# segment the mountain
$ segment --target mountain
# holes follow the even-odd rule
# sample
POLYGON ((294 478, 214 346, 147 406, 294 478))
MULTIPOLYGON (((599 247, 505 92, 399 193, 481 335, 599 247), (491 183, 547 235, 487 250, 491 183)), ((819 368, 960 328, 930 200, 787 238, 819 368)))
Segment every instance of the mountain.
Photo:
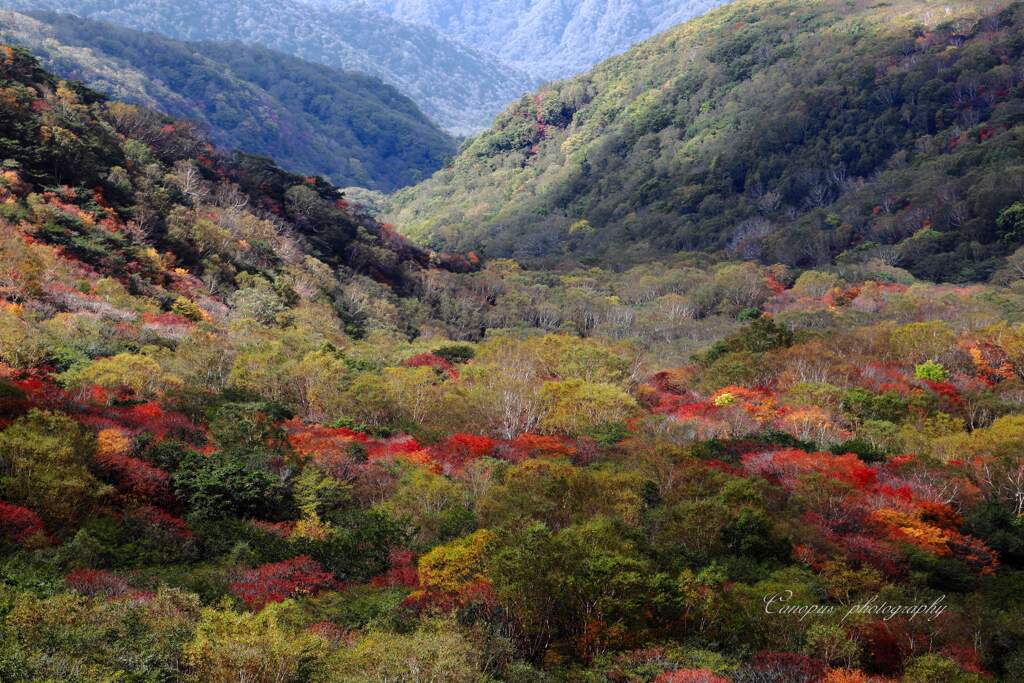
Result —
POLYGON ((268 159, 213 148, 192 123, 123 103, 49 74, 24 50, 0 44, 0 681, 246 683, 576 683, 602 681, 658 683, 1018 683, 1024 679, 1024 394, 1024 249, 1018 250, 998 282, 965 286, 922 282, 882 262, 800 271, 699 253, 680 254, 635 267, 528 270, 507 259, 484 263, 414 248, 321 180, 285 173, 268 159))
POLYGON ((411 100, 374 77, 332 69, 261 48, 239 44, 187 43, 66 15, 38 13, 32 17, 12 12, 0 12, 0 39, 26 47, 42 58, 43 64, 61 77, 78 80, 107 95, 201 123, 216 145, 271 157, 288 170, 306 175, 321 175, 341 186, 357 186, 386 191, 414 183, 440 168, 445 159, 455 153, 455 142, 422 114, 411 100))
POLYGON ((0 75, 5 96, 0 124, 4 236, 4 261, 17 276, 3 278, 2 298, 28 308, 35 317, 47 318, 57 312, 93 311, 101 319, 136 318, 117 307, 200 320, 223 320, 226 302, 248 296, 270 316, 286 302, 315 301, 356 331, 366 315, 350 310, 342 291, 357 282, 374 283, 361 303, 391 301, 415 295, 424 269, 471 270, 467 261, 418 250, 349 205, 332 186, 321 179, 288 174, 263 157, 221 151, 209 144, 191 123, 132 105, 110 101, 79 83, 56 80, 21 48, 0 47, 0 75), (88 282, 101 277, 113 290, 94 290, 88 282), (109 291, 120 292, 120 304, 105 299, 109 291))
MULTIPOLYGON (((561 78, 577 74, 649 37, 721 4, 727 0, 583 0, 574 3, 559 0, 407 0, 362 0, 368 5, 401 20, 430 26, 482 52, 495 55, 521 70, 546 79, 561 78)), ((331 6, 341 4, 338 0, 312 0, 321 5, 331 6)))
POLYGON ((237 42, 264 47, 333 68, 357 71, 379 77, 413 99, 426 114, 448 131, 461 134, 483 129, 506 104, 534 86, 537 81, 489 56, 482 55, 428 27, 399 22, 365 6, 314 7, 299 0, 226 0, 219 2, 185 0, 0 0, 0 7, 20 11, 59 11, 144 31, 153 31, 178 40, 237 42))
POLYGON ((911 0, 883 4, 830 0, 814 3, 746 0, 726 6, 656 37, 578 77, 549 85, 513 105, 433 178, 394 197, 387 217, 416 239, 434 245, 545 263, 567 257, 636 263, 685 249, 725 250, 734 255, 801 266, 826 263, 831 258, 881 257, 924 278, 966 280, 985 278, 1024 237, 1020 222, 1009 210, 1024 189, 1024 88, 1024 6, 1018 2, 988 11, 986 3, 961 2, 937 11, 933 3, 911 0))

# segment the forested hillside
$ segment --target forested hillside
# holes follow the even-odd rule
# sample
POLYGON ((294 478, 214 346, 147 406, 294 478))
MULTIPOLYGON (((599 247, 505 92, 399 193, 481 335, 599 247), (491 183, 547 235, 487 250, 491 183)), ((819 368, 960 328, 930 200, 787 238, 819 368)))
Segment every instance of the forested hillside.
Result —
POLYGON ((442 128, 457 133, 473 132, 487 126, 497 113, 537 82, 492 57, 477 53, 425 26, 402 23, 360 4, 344 4, 329 8, 316 7, 301 0, 224 0, 212 3, 201 0, 0 0, 0 7, 20 11, 59 11, 187 41, 236 41, 279 51, 308 61, 339 69, 356 71, 379 77, 413 99, 418 106, 442 128))
POLYGON ((64 309, 93 311, 99 318, 133 316, 113 303, 118 297, 136 313, 184 325, 224 314, 223 300, 244 297, 270 318, 284 308, 284 302, 303 298, 294 288, 324 301, 358 337, 363 320, 353 301, 379 308, 386 299, 396 306, 419 290, 417 270, 437 266, 468 271, 469 262, 416 249, 362 214, 322 179, 288 174, 261 157, 217 150, 200 135, 193 124, 128 104, 109 101, 78 83, 55 80, 23 49, 4 46, 5 104, 0 151, 6 174, 5 232, 7 285, 15 288, 14 301, 34 305, 44 316, 64 309), (351 301, 343 294, 347 286, 366 290, 351 301), (106 284, 89 284, 96 277, 106 284))
POLYGON ((909 0, 883 4, 829 0, 815 3, 746 0, 728 5, 659 36, 577 78, 553 84, 511 106, 450 165, 424 184, 395 196, 390 216, 406 233, 426 243, 549 264, 566 256, 608 262, 640 262, 682 249, 722 250, 738 257, 809 267, 841 259, 880 258, 931 279, 975 280, 987 277, 1024 238, 1015 204, 1024 186, 1022 138, 1024 118, 1024 6, 1020 3, 957 2, 937 10, 935 3, 909 0))
POLYGON ((56 79, 20 48, 0 49, 0 681, 28 682, 363 683, 398 681, 545 683, 1017 683, 1024 675, 1024 253, 1014 254, 991 284, 964 286, 923 283, 877 254, 814 271, 731 260, 722 254, 679 254, 629 269, 525 270, 514 261, 452 256, 411 248, 391 227, 371 221, 323 181, 284 173, 265 160, 215 149, 188 124, 56 79))
POLYGON ((418 182, 439 168, 455 150, 455 142, 422 114, 411 100, 374 77, 332 69, 261 48, 237 44, 187 43, 66 15, 37 13, 33 16, 0 11, 0 39, 23 46, 42 58, 44 65, 62 77, 76 79, 118 100, 135 103, 201 124, 215 144, 269 157, 295 173, 324 176, 339 186, 358 186, 387 191, 418 182))
MULTIPOLYGON (((607 58, 624 51, 636 43, 720 5, 725 0, 583 0, 569 3, 558 0, 404 0, 363 0, 367 4, 398 19, 433 26, 443 33, 483 52, 497 56, 507 63, 545 79, 561 78, 578 74, 607 58)), ((344 4, 345 0, 311 0, 325 6, 344 4)))

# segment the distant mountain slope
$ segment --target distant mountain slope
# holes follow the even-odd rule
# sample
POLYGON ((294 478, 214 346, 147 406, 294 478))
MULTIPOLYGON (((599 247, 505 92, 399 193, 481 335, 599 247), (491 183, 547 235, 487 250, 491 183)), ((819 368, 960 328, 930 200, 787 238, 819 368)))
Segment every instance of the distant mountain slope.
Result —
POLYGON ((454 141, 427 119, 410 99, 373 77, 335 70, 264 49, 237 44, 187 43, 65 15, 37 13, 33 17, 13 12, 0 12, 0 39, 22 45, 43 58, 45 65, 62 77, 80 80, 111 97, 140 104, 201 123, 217 145, 272 157, 292 172, 328 177, 333 183, 388 190, 414 183, 434 172, 455 150, 454 141))
MULTIPOLYGON (((561 0, 379 0, 363 0, 369 5, 399 19, 429 25, 477 49, 498 56, 504 61, 525 71, 548 79, 575 75, 657 33, 705 12, 728 0, 579 0, 573 3, 561 0)), ((347 0, 311 0, 328 6, 341 4, 347 0)))
POLYGON ((208 2, 201 0, 0 0, 0 7, 21 11, 53 10, 104 21, 139 30, 154 31, 179 40, 237 41, 272 49, 335 68, 354 70, 377 76, 412 98, 423 110, 445 129, 462 134, 486 127, 497 112, 536 83, 532 79, 492 57, 482 55, 428 27, 399 22, 365 6, 314 7, 299 0, 223 0, 208 2))
POLYGON ((394 197, 387 218, 416 238, 434 244, 544 262, 565 256, 639 262, 682 249, 723 249, 740 256, 804 266, 871 254, 928 278, 964 280, 986 277, 1024 237, 1024 195, 1024 3, 988 11, 986 2, 960 2, 941 8, 923 0, 901 0, 883 4, 842 0, 814 2, 744 0, 724 7, 655 38, 577 78, 551 85, 515 104, 435 177, 394 197))

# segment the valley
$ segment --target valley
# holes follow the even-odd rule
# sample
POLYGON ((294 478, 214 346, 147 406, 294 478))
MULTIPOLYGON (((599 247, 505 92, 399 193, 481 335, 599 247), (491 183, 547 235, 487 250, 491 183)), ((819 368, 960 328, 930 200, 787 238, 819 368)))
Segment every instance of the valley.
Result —
MULTIPOLYGON (((473 25, 512 39, 530 7, 555 13, 557 3, 376 2, 377 9, 332 2, 46 2, 92 18, 50 13, 14 0, 0 16, 0 264, 0 682, 367 683, 1010 683, 1024 679, 1024 149, 1024 4, 738 0, 674 26, 591 68, 540 86, 538 74, 582 70, 630 37, 596 43, 575 62, 526 56, 521 71, 438 32, 473 25), (443 130, 470 132, 486 117, 492 126, 459 142, 443 130)), ((644 8, 645 30, 691 4, 580 2, 570 8, 599 27, 644 8)), ((543 13, 552 35, 572 31, 543 13)))

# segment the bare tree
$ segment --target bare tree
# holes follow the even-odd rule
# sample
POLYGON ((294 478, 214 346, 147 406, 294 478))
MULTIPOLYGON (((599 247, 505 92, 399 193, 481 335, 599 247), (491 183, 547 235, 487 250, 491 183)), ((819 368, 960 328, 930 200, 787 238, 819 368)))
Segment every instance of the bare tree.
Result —
POLYGON ((204 180, 201 172, 196 162, 189 160, 181 160, 174 164, 173 178, 180 190, 192 201, 193 205, 198 205, 206 201, 211 192, 209 183, 204 180))
POLYGON ((225 182, 217 185, 214 195, 214 203, 219 207, 230 211, 241 212, 249 205, 249 196, 241 190, 238 185, 234 183, 225 182))

